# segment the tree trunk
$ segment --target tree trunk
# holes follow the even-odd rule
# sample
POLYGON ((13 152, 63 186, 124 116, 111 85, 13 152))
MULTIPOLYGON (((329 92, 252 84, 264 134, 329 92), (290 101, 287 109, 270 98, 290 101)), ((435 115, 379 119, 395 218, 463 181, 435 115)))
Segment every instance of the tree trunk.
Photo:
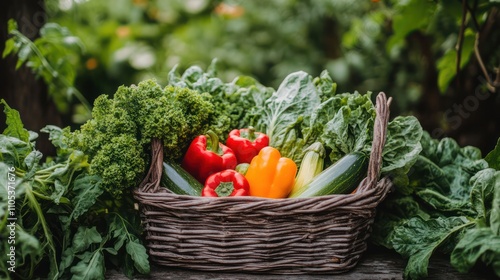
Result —
MULTIPOLYGON (((39 133, 40 129, 49 124, 61 126, 63 121, 61 115, 57 110, 54 103, 48 95, 46 86, 41 79, 36 79, 30 69, 24 66, 15 71, 15 67, 17 60, 17 56, 13 55, 0 60, 0 84, 2 85, 0 91, 1 98, 5 99, 9 106, 19 111, 26 129, 34 131, 40 135, 37 141, 37 149, 41 151, 44 155, 52 155, 56 152, 48 139, 48 135, 39 133)), ((38 31, 45 24, 46 18, 43 0, 2 0, 0 3, 0 44, 2 52, 5 46, 5 42, 8 38, 7 29, 7 23, 10 18, 16 19, 20 31, 32 40, 38 36, 38 31)), ((5 126, 5 115, 0 113, 0 127, 2 132, 5 126)))

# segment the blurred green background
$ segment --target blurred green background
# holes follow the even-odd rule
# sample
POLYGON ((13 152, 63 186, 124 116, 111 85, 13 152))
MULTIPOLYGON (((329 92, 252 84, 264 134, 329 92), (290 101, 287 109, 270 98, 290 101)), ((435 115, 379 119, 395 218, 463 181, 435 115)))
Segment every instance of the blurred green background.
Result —
POLYGON ((334 0, 301 1, 295 0, 215 1, 205 0, 30 0, 22 1, 8 0, 1 3, 2 45, 5 58, 1 60, 3 98, 20 111, 29 129, 37 130, 47 124, 76 126, 88 118, 88 108, 99 94, 113 94, 119 85, 128 85, 153 77, 166 85, 168 72, 176 65, 179 72, 194 64, 206 69, 216 57, 219 76, 228 82, 238 75, 252 75, 264 85, 277 88, 285 76, 300 69, 317 77, 326 68, 338 84, 338 92, 383 91, 394 98, 392 116, 410 114, 418 117, 424 128, 437 138, 451 136, 461 144, 479 146, 485 153, 492 149, 500 135, 500 98, 498 93, 500 56, 500 0, 438 0, 434 1, 422 0, 334 0), (7 21, 13 17, 18 25, 7 29, 7 21))

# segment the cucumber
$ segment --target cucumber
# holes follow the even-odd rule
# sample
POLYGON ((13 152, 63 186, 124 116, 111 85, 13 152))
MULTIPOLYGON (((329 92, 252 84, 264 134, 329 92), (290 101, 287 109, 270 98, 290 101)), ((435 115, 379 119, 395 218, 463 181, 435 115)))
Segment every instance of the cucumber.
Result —
POLYGON ((203 185, 185 170, 177 163, 169 162, 163 162, 163 169, 162 176, 160 181, 160 185, 167 188, 171 191, 176 194, 182 195, 201 196, 203 185))
POLYGON ((352 192, 367 175, 368 161, 368 157, 364 154, 360 152, 353 152, 346 155, 312 179, 312 181, 305 186, 298 192, 291 195, 290 198, 302 198, 326 195, 335 194, 347 194, 352 192))

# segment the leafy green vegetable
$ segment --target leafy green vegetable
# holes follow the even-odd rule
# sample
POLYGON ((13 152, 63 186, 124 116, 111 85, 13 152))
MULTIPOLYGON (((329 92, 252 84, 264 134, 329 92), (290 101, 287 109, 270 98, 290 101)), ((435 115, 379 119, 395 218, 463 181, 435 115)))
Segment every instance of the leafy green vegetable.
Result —
POLYGON ((352 94, 345 93, 335 96, 322 103, 319 112, 315 112, 313 116, 314 121, 313 126, 321 126, 323 120, 317 119, 317 115, 326 117, 320 138, 331 151, 329 157, 332 163, 336 161, 346 154, 352 151, 359 151, 370 150, 371 146, 373 126, 375 117, 375 108, 371 100, 371 92, 363 95, 356 92, 352 94))
POLYGON ((382 203, 375 223, 372 242, 393 249, 409 258, 405 273, 405 278, 417 279, 426 276, 429 258, 437 251, 451 255, 451 264, 460 272, 467 272, 479 261, 491 266, 496 274, 500 275, 498 263, 498 253, 500 249, 498 241, 500 220, 500 172, 488 167, 488 163, 482 158, 479 149, 472 147, 459 147, 455 140, 448 138, 440 140, 432 139, 428 133, 424 133, 421 142, 423 148, 415 163, 409 172, 409 184, 406 188, 397 187, 395 194, 391 195, 382 203))
POLYGON ((456 246, 451 255, 451 264, 460 272, 465 273, 471 270, 475 264, 479 261, 491 266, 500 278, 500 237, 498 234, 494 234, 490 228, 473 228, 468 231, 456 246))
POLYGON ((489 153, 487 155, 485 158, 489 165, 489 167, 493 168, 497 170, 500 170, 500 137, 494 149, 489 153))
POLYGON ((210 101, 210 96, 186 89, 170 86, 163 88, 153 80, 148 80, 129 87, 121 86, 112 98, 102 95, 96 99, 92 113, 93 118, 82 125, 80 129, 73 132, 66 130, 67 144, 70 148, 81 150, 89 157, 91 174, 101 177, 101 187, 114 196, 118 198, 125 192, 137 185, 144 175, 149 156, 147 152, 152 138, 159 138, 164 144, 165 158, 177 160, 181 157, 192 139, 217 122, 214 105, 210 101))
POLYGON ((208 93, 211 97, 210 101, 214 104, 216 117, 219 120, 213 129, 218 135, 220 139, 224 140, 231 129, 244 128, 251 125, 256 126, 259 118, 260 110, 264 105, 265 100, 275 91, 273 89, 265 87, 253 78, 246 76, 239 76, 229 83, 225 83, 218 77, 216 67, 218 61, 214 59, 205 73, 199 66, 191 66, 180 76, 176 71, 177 67, 174 67, 169 73, 169 84, 178 87, 185 87, 203 93, 208 93))
POLYGON ((435 219, 424 220, 418 216, 410 219, 405 223, 394 230, 391 241, 393 246, 396 251, 406 257, 409 257, 408 264, 405 270, 404 275, 406 279, 416 279, 427 276, 427 268, 431 255, 439 248, 445 248, 450 246, 446 243, 453 242, 455 237, 461 233, 464 229, 473 225, 473 223, 468 221, 466 217, 454 217, 444 218, 440 217, 435 219))
POLYGON ((263 116, 259 121, 257 125, 262 132, 264 127, 266 133, 270 139, 270 145, 278 149, 283 156, 298 161, 305 144, 301 134, 301 130, 302 126, 309 126, 310 112, 319 105, 321 101, 319 92, 313 82, 313 78, 308 74, 304 72, 296 72, 287 76, 278 89, 265 102, 265 107, 262 108, 263 116))
POLYGON ((42 154, 34 148, 35 134, 24 129, 18 112, 2 101, 7 118, 8 127, 0 137, 0 175, 4 178, 15 178, 14 185, 7 184, 7 180, 2 181, 0 187, 0 237, 5 241, 10 234, 11 218, 15 217, 15 243, 3 242, 0 269, 0 279, 31 279, 36 276, 50 279, 67 278, 71 276, 76 279, 103 279, 107 261, 112 259, 117 267, 121 267, 131 278, 136 271, 145 274, 149 273, 148 257, 139 237, 141 232, 138 214, 133 208, 131 199, 114 200, 101 186, 102 180, 99 176, 90 174, 87 156, 81 151, 68 148, 65 144, 65 134, 62 129, 54 126, 45 127, 42 131, 50 133, 49 138, 57 148, 57 156, 42 163, 42 154), (16 264, 15 272, 9 270, 9 257, 7 253, 15 244, 16 264), (125 248, 123 241, 133 244, 134 251, 125 248), (15 199, 16 203, 15 209, 11 209, 9 200, 15 199))
MULTIPOLYGON (((373 138, 373 126, 376 113, 375 106, 371 100, 371 93, 361 94, 357 92, 336 94, 336 86, 325 70, 320 77, 314 78, 303 72, 296 72, 287 76, 276 92, 265 101, 265 106, 261 108, 261 118, 257 120, 257 126, 261 131, 265 131, 270 137, 270 144, 280 150, 281 154, 292 159, 297 163, 301 161, 304 148, 317 141, 321 142, 327 150, 328 157, 326 166, 338 160, 346 154, 356 151, 370 152, 373 138)), ((414 164, 421 149, 420 140, 422 136, 422 129, 417 119, 413 117, 397 117, 388 124, 388 134, 383 157, 383 174, 392 176, 398 185, 408 185, 406 174, 410 168, 414 164)))

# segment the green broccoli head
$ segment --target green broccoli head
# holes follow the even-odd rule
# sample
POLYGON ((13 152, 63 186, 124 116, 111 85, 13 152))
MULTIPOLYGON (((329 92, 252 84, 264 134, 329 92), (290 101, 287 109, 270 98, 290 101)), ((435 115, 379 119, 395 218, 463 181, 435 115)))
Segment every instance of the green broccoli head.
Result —
POLYGON ((149 162, 149 149, 152 138, 161 139, 164 145, 165 158, 171 160, 180 160, 193 138, 209 129, 220 125, 220 115, 215 111, 215 107, 210 100, 212 96, 185 88, 169 86, 163 88, 153 80, 147 80, 136 85, 119 87, 112 99, 104 94, 95 100, 91 119, 81 126, 80 130, 73 131, 68 138, 68 145, 89 155, 91 172, 102 177, 102 186, 113 195, 118 196, 126 189, 137 185, 145 174, 147 162, 149 162))

